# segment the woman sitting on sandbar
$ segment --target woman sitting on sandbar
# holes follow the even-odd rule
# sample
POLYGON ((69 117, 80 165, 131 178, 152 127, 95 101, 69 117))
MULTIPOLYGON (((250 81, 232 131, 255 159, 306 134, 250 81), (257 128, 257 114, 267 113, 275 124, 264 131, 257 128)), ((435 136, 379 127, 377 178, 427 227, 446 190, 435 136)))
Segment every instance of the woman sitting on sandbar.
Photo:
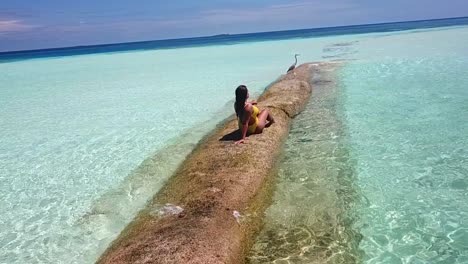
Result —
POLYGON ((260 134, 266 126, 268 127, 275 122, 273 118, 270 113, 266 109, 259 111, 255 101, 248 102, 246 101, 249 96, 248 90, 245 85, 241 85, 237 87, 235 92, 236 96, 236 101, 234 105, 235 110, 238 120, 239 128, 242 134, 242 138, 234 143, 236 144, 240 144, 245 142, 245 138, 248 132, 250 134, 260 134))

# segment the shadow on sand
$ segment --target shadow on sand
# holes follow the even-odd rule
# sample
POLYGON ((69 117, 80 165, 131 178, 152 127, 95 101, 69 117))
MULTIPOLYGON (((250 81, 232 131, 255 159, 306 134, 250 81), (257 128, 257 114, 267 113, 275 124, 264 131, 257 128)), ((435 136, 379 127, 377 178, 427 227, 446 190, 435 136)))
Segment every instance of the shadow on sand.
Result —
POLYGON ((233 141, 240 140, 242 135, 240 129, 237 129, 225 135, 221 138, 218 140, 223 141, 233 141))

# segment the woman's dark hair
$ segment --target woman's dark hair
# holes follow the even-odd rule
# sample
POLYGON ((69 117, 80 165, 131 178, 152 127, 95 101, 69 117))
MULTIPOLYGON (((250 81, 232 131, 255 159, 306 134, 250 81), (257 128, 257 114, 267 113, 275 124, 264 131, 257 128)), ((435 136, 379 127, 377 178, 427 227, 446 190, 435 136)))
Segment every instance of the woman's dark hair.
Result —
POLYGON ((244 111, 245 101, 246 103, 248 91, 246 86, 244 85, 239 85, 236 90, 235 92, 236 98, 235 106, 235 110, 237 117, 241 117, 244 111))

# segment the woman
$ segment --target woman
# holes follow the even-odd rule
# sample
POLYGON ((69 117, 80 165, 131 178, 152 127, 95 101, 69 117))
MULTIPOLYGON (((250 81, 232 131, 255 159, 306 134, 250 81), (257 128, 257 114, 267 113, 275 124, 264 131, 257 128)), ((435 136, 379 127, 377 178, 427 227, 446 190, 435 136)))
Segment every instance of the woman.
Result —
POLYGON ((245 138, 248 132, 250 134, 261 134, 264 128, 269 126, 275 122, 273 118, 266 109, 259 111, 255 101, 248 102, 246 101, 249 96, 248 90, 245 85, 241 85, 237 87, 235 92, 236 96, 236 101, 234 105, 235 110, 238 120, 239 128, 242 133, 242 138, 234 143, 237 144, 241 144, 245 142, 245 138))

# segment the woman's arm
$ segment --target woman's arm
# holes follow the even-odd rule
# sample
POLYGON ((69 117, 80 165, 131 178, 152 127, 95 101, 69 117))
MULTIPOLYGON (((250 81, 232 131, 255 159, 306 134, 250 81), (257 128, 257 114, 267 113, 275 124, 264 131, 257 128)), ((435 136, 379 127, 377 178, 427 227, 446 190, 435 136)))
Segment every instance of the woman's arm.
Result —
POLYGON ((247 133, 248 127, 248 123, 250 118, 247 118, 245 123, 243 124, 242 125, 242 138, 239 140, 234 143, 236 144, 240 144, 245 143, 245 138, 247 133))
POLYGON ((244 117, 243 119, 244 121, 242 125, 242 138, 239 140, 234 143, 236 144, 240 144, 245 143, 245 139, 248 129, 249 122, 251 115, 252 109, 252 105, 248 104, 244 109, 244 117))

